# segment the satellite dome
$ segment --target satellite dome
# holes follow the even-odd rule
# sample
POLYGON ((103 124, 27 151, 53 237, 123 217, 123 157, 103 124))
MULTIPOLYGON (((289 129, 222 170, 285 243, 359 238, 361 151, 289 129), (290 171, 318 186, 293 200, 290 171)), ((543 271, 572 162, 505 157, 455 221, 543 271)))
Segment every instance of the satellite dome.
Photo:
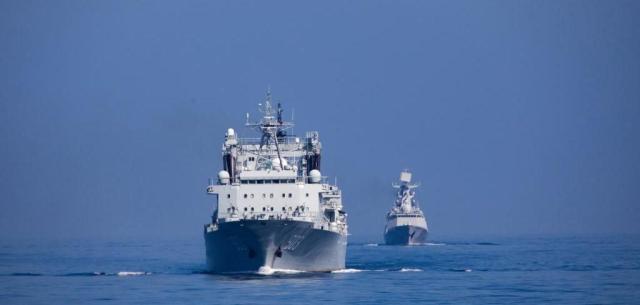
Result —
POLYGON ((230 179, 230 175, 227 171, 223 170, 221 170, 220 172, 219 170, 218 177, 219 183, 224 184, 228 184, 230 179))
POLYGON ((235 136, 235 132, 233 128, 229 128, 226 133, 225 135, 228 137, 232 137, 235 136))
POLYGON ((309 179, 310 183, 319 183, 321 180, 321 173, 319 170, 315 169, 309 172, 309 179))

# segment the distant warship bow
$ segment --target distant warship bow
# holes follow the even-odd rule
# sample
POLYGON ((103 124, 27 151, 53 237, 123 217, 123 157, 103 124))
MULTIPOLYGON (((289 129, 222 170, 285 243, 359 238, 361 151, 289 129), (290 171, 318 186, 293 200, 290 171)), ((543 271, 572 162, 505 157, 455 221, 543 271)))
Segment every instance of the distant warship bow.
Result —
POLYGON ((409 171, 405 170, 400 173, 400 184, 393 184, 393 187, 398 189, 396 199, 392 208, 388 213, 386 218, 387 222, 384 234, 385 243, 388 245, 411 245, 422 244, 426 242, 428 231, 427 223, 423 213, 420 208, 416 199, 414 190, 420 184, 411 184, 411 179, 412 175, 409 171))

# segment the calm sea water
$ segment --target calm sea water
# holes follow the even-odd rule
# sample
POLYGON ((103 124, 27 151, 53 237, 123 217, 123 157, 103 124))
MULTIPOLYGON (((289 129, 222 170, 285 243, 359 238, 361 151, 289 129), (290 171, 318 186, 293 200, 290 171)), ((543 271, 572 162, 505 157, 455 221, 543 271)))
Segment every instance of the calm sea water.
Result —
POLYGON ((640 237, 572 238, 510 238, 473 240, 457 239, 437 241, 425 246, 403 247, 379 246, 375 244, 351 244, 348 248, 347 269, 336 273, 275 273, 271 275, 213 275, 204 273, 204 256, 203 241, 91 242, 0 242, 0 304, 272 304, 293 303, 316 304, 371 304, 375 303, 406 304, 426 303, 449 304, 640 304, 640 237))

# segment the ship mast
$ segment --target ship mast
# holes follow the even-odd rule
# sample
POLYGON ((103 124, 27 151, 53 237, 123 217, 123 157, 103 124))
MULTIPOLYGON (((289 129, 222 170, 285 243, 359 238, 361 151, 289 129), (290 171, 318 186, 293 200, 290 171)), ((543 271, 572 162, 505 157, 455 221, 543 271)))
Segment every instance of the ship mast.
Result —
POLYGON ((282 116, 283 109, 281 107, 280 103, 276 104, 278 109, 274 110, 272 104, 271 90, 268 89, 264 103, 257 104, 262 108, 258 108, 263 114, 263 118, 258 122, 253 123, 249 121, 249 115, 247 112, 247 121, 245 126, 254 128, 261 133, 260 150, 261 150, 263 146, 268 146, 273 139, 276 149, 279 162, 280 170, 284 169, 279 146, 278 143, 278 139, 286 136, 286 130, 291 128, 295 125, 290 122, 283 121, 282 116))
POLYGON ((418 183, 411 184, 411 180, 412 176, 411 172, 405 169, 401 172, 400 179, 400 183, 393 183, 392 187, 399 189, 398 194, 398 198, 396 201, 396 206, 399 207, 405 206, 410 207, 417 206, 413 200, 414 192, 411 190, 420 186, 420 184, 418 183))

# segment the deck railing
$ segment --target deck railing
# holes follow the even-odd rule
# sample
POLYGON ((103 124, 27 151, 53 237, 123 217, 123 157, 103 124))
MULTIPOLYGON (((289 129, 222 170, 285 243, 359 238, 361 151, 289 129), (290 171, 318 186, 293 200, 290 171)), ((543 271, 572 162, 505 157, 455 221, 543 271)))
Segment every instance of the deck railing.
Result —
MULTIPOLYGON (((299 144, 303 142, 303 139, 293 136, 288 136, 284 137, 279 137, 277 138, 278 144, 299 144)), ((260 145, 261 143, 261 138, 238 138, 237 140, 240 145, 260 145)))

